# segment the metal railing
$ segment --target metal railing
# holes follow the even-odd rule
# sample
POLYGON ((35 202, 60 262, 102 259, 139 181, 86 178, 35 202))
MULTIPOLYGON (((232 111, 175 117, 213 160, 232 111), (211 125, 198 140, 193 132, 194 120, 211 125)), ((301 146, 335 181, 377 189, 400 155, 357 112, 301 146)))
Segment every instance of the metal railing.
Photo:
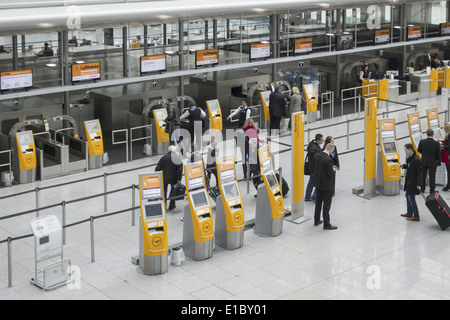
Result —
MULTIPOLYGON (((136 127, 130 128, 130 161, 133 161, 133 142, 150 139, 148 140, 151 141, 152 133, 152 126, 150 123, 149 125, 145 125, 136 127), (151 133, 149 135, 145 135, 142 137, 137 138, 133 138, 133 133, 135 130, 139 130, 140 129, 145 129, 146 134, 147 133, 151 133)), ((150 146, 150 156, 153 156, 152 149, 150 146)))
POLYGON ((3 150, 5 151, 0 151, 0 154, 4 154, 7 153, 8 155, 8 162, 6 163, 0 164, 0 167, 9 167, 9 187, 13 186, 12 185, 13 180, 12 173, 12 154, 11 150, 3 150))
POLYGON ((376 83, 370 83, 367 85, 350 88, 344 89, 341 90, 341 116, 344 116, 344 101, 354 100, 354 113, 358 113, 358 117, 360 117, 361 107, 361 99, 363 96, 366 97, 378 97, 378 84, 376 83), (353 96, 346 98, 344 98, 344 93, 349 92, 350 92, 353 91, 353 96), (365 89, 368 91, 367 95, 362 95, 361 90, 365 89), (371 87, 375 87, 377 91, 373 92, 370 91, 371 87), (359 93, 356 92, 360 89, 359 93), (358 100, 358 104, 356 103, 358 100))
POLYGON ((322 121, 324 118, 324 114, 323 109, 324 111, 324 105, 329 105, 330 111, 330 118, 334 118, 334 101, 335 96, 334 91, 327 90, 326 92, 321 93, 320 97, 321 97, 320 105, 321 107, 321 117, 322 121))
POLYGON ((112 133, 112 144, 115 145, 125 144, 126 161, 127 163, 129 162, 128 139, 128 129, 120 129, 118 130, 113 130, 112 133), (117 133, 125 133, 125 139, 121 141, 117 141, 116 142, 115 137, 117 133))

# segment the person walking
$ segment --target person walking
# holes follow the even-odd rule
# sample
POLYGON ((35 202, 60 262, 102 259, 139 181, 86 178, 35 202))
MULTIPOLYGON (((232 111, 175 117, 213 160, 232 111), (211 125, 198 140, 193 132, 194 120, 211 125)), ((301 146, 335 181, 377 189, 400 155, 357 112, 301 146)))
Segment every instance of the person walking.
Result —
POLYGON ((428 173, 429 175, 429 180, 430 194, 435 193, 435 182, 436 172, 437 166, 441 166, 441 156, 440 143, 434 139, 434 133, 433 129, 429 128, 426 133, 428 138, 420 140, 417 150, 422 156, 421 158, 423 167, 422 173, 422 177, 421 192, 425 194, 426 179, 428 173))
POLYGON ((305 201, 309 202, 310 201, 316 201, 316 190, 313 194, 314 184, 314 163, 313 161, 315 154, 319 153, 322 151, 320 146, 324 140, 322 134, 316 134, 315 139, 310 142, 307 147, 307 158, 308 160, 307 167, 310 173, 309 176, 310 177, 306 187, 305 196, 305 201))
MULTIPOLYGON (((334 150, 330 155, 330 156, 333 161, 333 163, 334 169, 335 167, 338 172, 340 169, 340 165, 338 153, 336 145, 334 149, 334 150)), ((324 147, 323 145, 322 151, 324 151, 326 146, 330 143, 334 145, 334 139, 332 136, 328 136, 325 138, 324 147)), ((334 176, 333 187, 333 197, 335 193, 335 178, 334 176)))
POLYGON ((274 132, 272 130, 280 130, 281 117, 285 115, 287 102, 286 98, 282 95, 281 91, 281 87, 277 86, 275 91, 270 94, 269 99, 269 103, 270 125, 270 132, 271 136, 274 132))
POLYGON ((443 191, 448 191, 450 188, 450 141, 449 137, 450 131, 450 123, 446 123, 444 126, 445 136, 444 141, 442 141, 443 145, 442 155, 441 159, 441 163, 444 163, 446 167, 447 177, 447 183, 445 187, 444 186, 443 191))
POLYGON ((413 148, 415 147, 410 143, 405 144, 406 163, 401 166, 402 169, 406 169, 406 173, 405 177, 404 188, 406 198, 407 206, 407 214, 401 214, 402 217, 406 217, 410 221, 420 221, 419 210, 415 198, 416 194, 420 194, 421 184, 421 179, 422 163, 420 159, 413 148))
POLYGON ((251 110, 249 106, 247 104, 246 100, 242 100, 241 105, 233 112, 226 118, 229 122, 231 118, 237 115, 239 115, 239 117, 238 128, 242 128, 246 120, 250 118, 251 114, 251 110))
POLYGON ((336 168, 333 167, 333 161, 330 156, 334 149, 335 148, 333 144, 329 143, 323 152, 316 153, 313 158, 314 164, 314 186, 316 187, 317 197, 315 205, 314 225, 317 226, 323 223, 324 224, 323 229, 328 230, 334 230, 338 228, 330 224, 330 211, 332 200, 332 193, 334 188, 333 183, 336 168), (322 211, 323 220, 319 219, 322 211))
MULTIPOLYGON (((176 104, 176 99, 174 98, 169 98, 168 101, 169 103, 167 107, 167 113, 168 115, 165 120, 167 126, 169 121, 170 123, 171 121, 171 129, 169 135, 169 140, 171 145, 181 146, 180 145, 180 139, 181 141, 180 133, 180 128, 181 124, 180 119, 180 112, 178 107, 176 104)), ((182 153, 183 153, 182 149, 180 149, 182 153)))
MULTIPOLYGON (((181 158, 177 153, 177 147, 171 144, 168 148, 168 153, 161 157, 157 164, 155 171, 163 171, 164 193, 165 198, 167 201, 167 189, 170 184, 172 189, 177 183, 181 183, 182 176, 183 172, 183 167, 181 158)), ((171 199, 168 210, 172 210, 176 208, 175 200, 171 199)))

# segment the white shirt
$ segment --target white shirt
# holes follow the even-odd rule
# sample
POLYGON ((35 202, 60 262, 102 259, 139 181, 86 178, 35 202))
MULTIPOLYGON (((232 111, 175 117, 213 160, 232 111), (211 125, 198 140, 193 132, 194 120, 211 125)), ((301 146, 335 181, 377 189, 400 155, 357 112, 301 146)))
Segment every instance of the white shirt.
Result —
MULTIPOLYGON (((245 108, 245 107, 241 105, 240 107, 239 105, 239 109, 238 107, 234 112, 230 114, 230 118, 234 117, 235 116, 240 113, 241 108, 245 108)), ((250 118, 251 114, 251 110, 249 107, 247 111, 246 110, 246 115, 245 119, 248 120, 246 119, 250 118)))
MULTIPOLYGON (((180 120, 182 120, 188 117, 190 113, 189 114, 189 110, 186 110, 184 114, 183 112, 183 115, 180 116, 180 120)), ((202 118, 206 117, 206 113, 201 109, 200 108, 201 113, 200 117, 201 115, 201 119, 202 118)))

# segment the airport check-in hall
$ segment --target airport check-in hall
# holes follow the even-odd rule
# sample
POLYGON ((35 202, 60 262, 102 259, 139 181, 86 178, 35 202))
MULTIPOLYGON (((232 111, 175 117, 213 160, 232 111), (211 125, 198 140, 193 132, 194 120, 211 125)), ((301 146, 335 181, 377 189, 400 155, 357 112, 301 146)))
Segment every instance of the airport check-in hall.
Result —
POLYGON ((142 0, 36 1, 19 0, 0 4, 0 300, 258 300, 260 308, 264 301, 287 300, 450 300, 450 207, 449 89, 450 85, 450 1, 379 0, 271 1, 146 1, 142 0))

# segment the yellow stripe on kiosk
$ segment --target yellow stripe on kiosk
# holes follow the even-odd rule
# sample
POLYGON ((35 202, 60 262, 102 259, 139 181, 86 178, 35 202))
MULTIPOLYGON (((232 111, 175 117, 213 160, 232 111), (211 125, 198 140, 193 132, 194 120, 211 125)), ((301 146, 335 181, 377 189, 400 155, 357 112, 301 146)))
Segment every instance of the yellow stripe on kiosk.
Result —
POLYGON ((381 175, 383 190, 383 195, 398 195, 400 191, 401 168, 400 167, 400 157, 399 150, 396 138, 396 134, 395 119, 378 119, 378 131, 380 151, 379 160, 382 164, 377 168, 382 170, 382 177, 381 175))
POLYGON ((104 150, 103 147, 103 143, 102 132, 99 120, 95 119, 96 120, 85 121, 84 124, 87 137, 89 156, 96 156, 103 155, 104 150))
POLYGON ((223 125, 221 109, 218 99, 214 100, 212 100, 206 101, 208 111, 210 120, 211 130, 215 130, 222 131, 223 127, 223 125))
POLYGON ((234 155, 215 158, 216 162, 218 181, 218 185, 220 189, 220 194, 216 200, 216 229, 215 233, 216 243, 220 246, 228 250, 242 247, 243 243, 244 230, 245 224, 243 202, 239 186, 237 180, 234 155))
POLYGON ((214 236, 214 231, 212 211, 209 198, 206 187, 204 172, 203 161, 196 163, 184 165, 184 171, 187 196, 189 204, 185 206, 184 213, 183 236, 183 247, 186 257, 196 260, 202 260, 210 258, 212 255, 214 236))
POLYGON ((264 236, 276 236, 282 233, 282 224, 284 216, 284 202, 281 187, 277 179, 273 169, 270 150, 268 144, 257 149, 260 163, 260 170, 264 183, 258 186, 257 197, 255 220, 255 233, 264 236))
POLYGON ((163 172, 156 172, 148 174, 139 174, 139 181, 141 217, 140 242, 140 251, 139 266, 142 272, 147 275, 161 274, 167 272, 168 268, 168 238, 166 217, 165 202, 163 188, 163 172))
POLYGON ((439 115, 438 108, 430 108, 426 110, 427 114, 427 120, 428 128, 433 129, 434 133, 434 139, 437 140, 444 140, 445 135, 442 129, 441 130, 439 115))
POLYGON ((15 132, 18 154, 19 166, 20 170, 28 170, 33 169, 37 167, 37 163, 35 145, 32 131, 26 131, 22 132, 15 132))

